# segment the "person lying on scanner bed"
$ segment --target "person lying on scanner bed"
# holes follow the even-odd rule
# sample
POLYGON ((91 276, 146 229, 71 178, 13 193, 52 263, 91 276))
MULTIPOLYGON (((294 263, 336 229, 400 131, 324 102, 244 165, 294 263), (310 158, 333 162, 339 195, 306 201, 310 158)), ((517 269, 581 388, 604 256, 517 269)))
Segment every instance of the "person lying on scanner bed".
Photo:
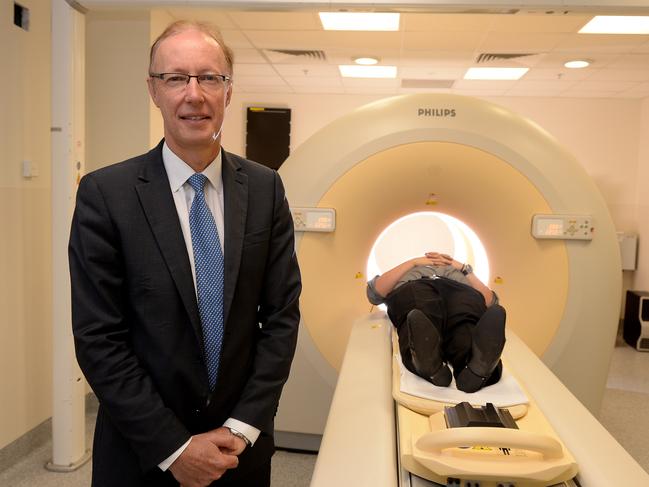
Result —
POLYGON ((424 256, 408 260, 379 276, 375 276, 367 285, 367 295, 370 302, 375 305, 385 303, 391 320, 397 330, 400 351, 403 362, 407 369, 437 386, 445 387, 451 384, 452 376, 449 365, 453 368, 457 389, 466 392, 473 392, 499 381, 502 374, 502 364, 500 358, 505 342, 505 309, 499 305, 497 295, 475 276, 470 265, 460 263, 448 255, 429 251, 424 256))

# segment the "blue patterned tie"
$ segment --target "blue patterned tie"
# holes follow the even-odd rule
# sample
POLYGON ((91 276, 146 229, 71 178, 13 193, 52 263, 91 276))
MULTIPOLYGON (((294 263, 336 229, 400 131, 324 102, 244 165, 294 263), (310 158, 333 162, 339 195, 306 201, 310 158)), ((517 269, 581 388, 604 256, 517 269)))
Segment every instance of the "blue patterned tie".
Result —
POLYGON ((216 383, 223 336, 223 301, 224 259, 217 230, 213 216, 205 201, 204 186, 207 179, 203 174, 196 173, 187 180, 195 192, 189 215, 189 219, 195 268, 199 311, 203 330, 204 349, 210 387, 212 391, 216 383))

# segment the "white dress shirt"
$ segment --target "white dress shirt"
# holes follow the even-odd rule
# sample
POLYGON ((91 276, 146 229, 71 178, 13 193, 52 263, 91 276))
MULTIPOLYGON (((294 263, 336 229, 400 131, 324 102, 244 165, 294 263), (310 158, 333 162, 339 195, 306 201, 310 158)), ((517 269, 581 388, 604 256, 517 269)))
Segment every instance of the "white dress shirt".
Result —
MULTIPOLYGON (((196 277, 189 219, 189 212, 196 192, 186 180, 196 172, 175 154, 171 150, 165 142, 163 146, 162 155, 164 166, 168 177, 190 262, 194 282, 196 290, 196 277)), ((216 158, 202 173, 208 178, 204 188, 204 193, 207 205, 212 213, 217 229, 222 250, 225 256, 224 227, 224 207, 223 184, 221 172, 222 164, 222 158, 220 150, 216 158)), ((229 418, 224 423, 225 427, 231 428, 243 434, 253 446, 260 433, 258 429, 233 418, 229 418)), ((170 456, 158 465, 164 472, 175 461, 190 443, 191 438, 170 456)))

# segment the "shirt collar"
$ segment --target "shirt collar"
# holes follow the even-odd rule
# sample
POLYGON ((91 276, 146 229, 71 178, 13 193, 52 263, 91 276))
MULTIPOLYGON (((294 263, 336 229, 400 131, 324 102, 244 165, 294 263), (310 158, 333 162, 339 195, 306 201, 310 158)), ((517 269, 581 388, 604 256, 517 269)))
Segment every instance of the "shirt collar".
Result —
MULTIPOLYGON (((172 192, 176 192, 186 183, 188 178, 196 172, 170 149, 165 141, 163 145, 162 154, 163 162, 170 184, 172 192)), ((222 190, 222 179, 221 175, 222 159, 221 151, 219 151, 216 157, 206 168, 203 173, 219 194, 222 190)))

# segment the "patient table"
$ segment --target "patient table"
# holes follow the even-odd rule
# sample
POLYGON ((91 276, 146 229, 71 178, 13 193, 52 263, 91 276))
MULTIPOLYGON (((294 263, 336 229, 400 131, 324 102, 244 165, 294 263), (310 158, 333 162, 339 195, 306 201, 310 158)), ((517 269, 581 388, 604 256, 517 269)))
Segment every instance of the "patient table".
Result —
MULTIPOLYGON (((441 485, 409 473, 400 462, 396 407, 392 395, 392 375, 391 324, 382 312, 377 312, 358 321, 354 324, 339 377, 310 487, 348 486, 353 487, 425 487, 441 485)), ((509 332, 503 358, 552 428, 576 461, 579 471, 575 479, 557 484, 563 486, 598 487, 649 485, 649 476, 516 335, 509 332)))

